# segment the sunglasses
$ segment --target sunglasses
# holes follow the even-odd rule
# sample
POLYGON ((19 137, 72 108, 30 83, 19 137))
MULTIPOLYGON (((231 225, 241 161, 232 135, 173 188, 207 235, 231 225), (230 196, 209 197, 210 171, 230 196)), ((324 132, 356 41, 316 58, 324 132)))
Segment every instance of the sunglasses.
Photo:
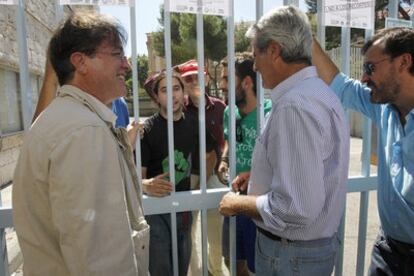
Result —
POLYGON ((389 57, 388 57, 376 62, 364 63, 363 66, 363 73, 369 76, 371 76, 375 71, 375 66, 384 61, 389 59, 389 57))
POLYGON ((236 142, 241 143, 243 142, 243 129, 241 125, 241 123, 242 119, 240 118, 241 119, 236 119, 236 142))

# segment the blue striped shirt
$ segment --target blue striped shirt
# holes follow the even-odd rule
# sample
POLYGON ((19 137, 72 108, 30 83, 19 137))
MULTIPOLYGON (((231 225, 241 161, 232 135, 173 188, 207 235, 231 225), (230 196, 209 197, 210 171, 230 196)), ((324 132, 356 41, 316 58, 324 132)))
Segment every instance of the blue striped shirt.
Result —
POLYGON ((262 132, 257 139, 253 155, 252 167, 248 193, 252 195, 258 195, 256 202, 257 209, 261 216, 263 221, 255 221, 258 226, 279 236, 292 240, 311 240, 330 237, 336 232, 345 206, 346 188, 349 158, 349 129, 343 109, 339 100, 332 91, 317 75, 315 67, 310 66, 294 74, 274 88, 271 93, 272 107, 262 132))
POLYGON ((414 135, 414 108, 409 112, 405 118, 407 123, 403 126, 400 121, 398 111, 390 104, 372 104, 370 101, 370 89, 362 84, 358 81, 351 79, 342 74, 338 74, 330 85, 342 101, 344 106, 360 112, 371 119, 377 127, 378 133, 377 137, 378 183, 378 206, 381 223, 384 233, 394 239, 407 243, 414 244, 414 135))

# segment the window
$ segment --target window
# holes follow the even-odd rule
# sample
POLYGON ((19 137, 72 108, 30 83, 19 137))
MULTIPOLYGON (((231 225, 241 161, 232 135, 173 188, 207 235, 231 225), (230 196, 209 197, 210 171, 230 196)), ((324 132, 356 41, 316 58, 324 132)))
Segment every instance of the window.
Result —
POLYGON ((21 103, 21 94, 20 92, 18 74, 12 71, 0 68, 0 126, 2 134, 6 134, 14 132, 23 130, 23 125, 21 103))
MULTIPOLYGON (((0 128, 2 134, 8 134, 19 131, 24 130, 22 110, 22 99, 19 78, 19 74, 16 72, 2 68, 0 68, 0 128)), ((31 74, 30 76, 31 88, 32 91, 28 94, 28 105, 27 105, 29 117, 30 119, 34 112, 38 99, 41 81, 39 76, 31 74)))

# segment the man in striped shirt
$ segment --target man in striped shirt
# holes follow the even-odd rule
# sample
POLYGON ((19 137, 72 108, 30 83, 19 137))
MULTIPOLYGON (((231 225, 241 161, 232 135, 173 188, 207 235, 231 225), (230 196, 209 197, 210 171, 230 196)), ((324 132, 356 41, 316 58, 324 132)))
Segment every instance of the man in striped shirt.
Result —
POLYGON ((230 193, 225 196, 220 204, 220 212, 224 215, 248 215, 254 219, 258 230, 256 242, 256 275, 331 275, 333 268, 338 242, 336 233, 344 208, 349 156, 349 131, 345 115, 339 100, 318 76, 315 67, 311 66, 311 51, 312 35, 306 15, 295 7, 281 7, 266 14, 246 33, 252 40, 253 51, 255 58, 255 68, 262 76, 264 88, 271 89, 272 110, 267 117, 262 133, 258 136, 253 154, 251 173, 250 177, 238 176, 233 182, 233 187, 236 191, 248 186, 248 196, 243 196, 230 193))

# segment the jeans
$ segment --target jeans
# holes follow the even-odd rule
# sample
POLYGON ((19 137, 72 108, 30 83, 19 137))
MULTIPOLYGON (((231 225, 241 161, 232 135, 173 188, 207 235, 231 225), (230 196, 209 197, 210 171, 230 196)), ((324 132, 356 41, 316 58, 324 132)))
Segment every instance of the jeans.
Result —
MULTIPOLYGON (((146 216, 147 223, 150 225, 150 244, 149 249, 150 253, 149 258, 149 271, 151 276, 166 276, 173 275, 172 245, 171 234, 171 218, 170 214, 161 214, 159 215, 154 215, 146 216)), ((179 276, 186 276, 188 269, 191 253, 191 227, 192 221, 191 212, 184 212, 180 213, 177 213, 177 239, 179 276)))
POLYGON ((333 270, 337 250, 339 243, 336 234, 330 238, 308 241, 286 241, 288 240, 277 241, 269 238, 258 231, 256 239, 256 275, 270 276, 271 275, 307 275, 330 276, 333 270))
POLYGON ((381 230, 374 244, 371 257, 371 266, 370 264, 368 275, 372 276, 387 275, 395 275, 408 276, 414 275, 414 245, 410 245, 387 238, 381 230))

